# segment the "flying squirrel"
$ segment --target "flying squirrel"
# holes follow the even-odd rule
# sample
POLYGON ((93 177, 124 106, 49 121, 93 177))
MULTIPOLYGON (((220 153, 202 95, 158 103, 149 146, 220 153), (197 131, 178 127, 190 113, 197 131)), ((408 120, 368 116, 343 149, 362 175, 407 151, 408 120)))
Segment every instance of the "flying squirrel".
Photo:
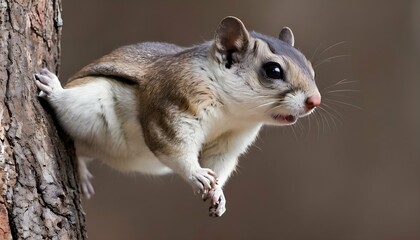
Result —
POLYGON ((238 164, 238 158, 254 141, 263 125, 285 126, 294 124, 300 118, 311 114, 322 101, 314 79, 315 75, 311 63, 294 46, 294 36, 290 28, 284 27, 277 38, 254 32, 249 32, 238 18, 230 16, 223 19, 217 27, 214 39, 188 48, 166 43, 148 42, 125 46, 117 49, 81 69, 63 87, 56 75, 45 68, 35 75, 36 84, 41 91, 39 95, 47 100, 54 110, 59 123, 74 141, 78 162, 78 170, 82 192, 88 198, 95 193, 90 181, 92 177, 87 167, 88 162, 97 159, 120 171, 159 175, 175 173, 182 177, 205 200, 210 200, 209 216, 220 216, 226 211, 226 201, 222 188, 238 164))

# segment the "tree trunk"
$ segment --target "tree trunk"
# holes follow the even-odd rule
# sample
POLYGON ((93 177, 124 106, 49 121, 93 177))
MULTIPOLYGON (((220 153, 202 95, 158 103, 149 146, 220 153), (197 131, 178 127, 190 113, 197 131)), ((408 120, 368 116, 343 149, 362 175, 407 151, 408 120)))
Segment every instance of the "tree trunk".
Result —
POLYGON ((62 24, 61 13, 61 0, 0 0, 0 145, 0 239, 86 239, 84 212, 82 211, 77 180, 75 173, 77 170, 73 145, 60 130, 56 129, 52 116, 40 104, 33 78, 33 74, 44 66, 57 73, 59 66, 61 29, 62 24))

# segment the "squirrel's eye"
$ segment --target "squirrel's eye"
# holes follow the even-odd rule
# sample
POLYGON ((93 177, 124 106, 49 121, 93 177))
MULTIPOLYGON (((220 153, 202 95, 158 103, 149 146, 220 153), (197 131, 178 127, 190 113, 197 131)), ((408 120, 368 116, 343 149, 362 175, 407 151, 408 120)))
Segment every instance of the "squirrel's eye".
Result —
POLYGON ((269 62, 263 65, 263 70, 266 76, 271 79, 279 79, 284 80, 284 74, 283 70, 279 64, 275 62, 269 62))

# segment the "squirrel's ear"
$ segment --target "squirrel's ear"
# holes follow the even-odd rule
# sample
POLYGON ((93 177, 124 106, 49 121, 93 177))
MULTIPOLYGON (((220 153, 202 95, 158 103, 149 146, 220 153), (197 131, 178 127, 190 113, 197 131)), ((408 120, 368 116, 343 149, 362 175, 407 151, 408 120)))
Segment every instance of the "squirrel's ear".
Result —
POLYGON ((232 16, 228 16, 221 21, 216 31, 215 36, 215 43, 218 51, 224 53, 241 52, 246 50, 248 46, 249 40, 249 34, 241 20, 237 18, 232 16))
POLYGON ((284 27, 281 31, 279 35, 279 39, 291 45, 292 46, 294 46, 294 37, 293 33, 291 29, 287 27, 284 27))

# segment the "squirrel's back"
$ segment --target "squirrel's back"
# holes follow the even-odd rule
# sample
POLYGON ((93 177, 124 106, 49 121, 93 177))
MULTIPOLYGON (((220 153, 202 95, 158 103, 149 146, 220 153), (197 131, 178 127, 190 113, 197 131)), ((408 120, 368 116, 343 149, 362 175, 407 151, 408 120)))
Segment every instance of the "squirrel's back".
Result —
POLYGON ((76 80, 89 76, 100 76, 118 79, 128 83, 135 84, 145 73, 144 69, 159 58, 164 56, 173 55, 184 50, 185 48, 178 46, 174 44, 157 42, 144 42, 121 47, 98 59, 83 68, 68 80, 65 87, 70 87, 73 85, 78 85, 76 80))

